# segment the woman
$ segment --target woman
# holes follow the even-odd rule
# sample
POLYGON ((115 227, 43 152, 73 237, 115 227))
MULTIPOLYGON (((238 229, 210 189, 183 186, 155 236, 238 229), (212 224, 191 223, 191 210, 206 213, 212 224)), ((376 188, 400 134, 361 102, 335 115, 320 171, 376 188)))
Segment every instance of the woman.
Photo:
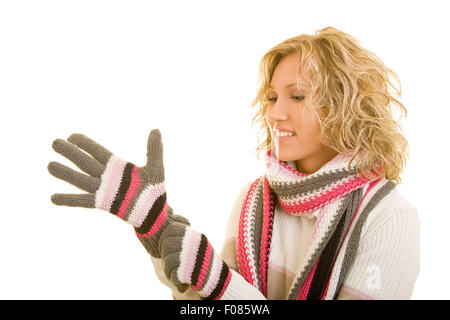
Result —
POLYGON ((206 236, 191 228, 186 218, 175 215, 166 200, 161 137, 159 130, 153 130, 149 136, 147 164, 140 168, 115 156, 111 152, 81 134, 74 134, 66 141, 57 139, 53 144, 54 149, 73 161, 89 175, 82 174, 55 162, 49 164, 49 172, 88 192, 83 195, 52 195, 54 204, 98 208, 111 212, 134 226, 137 235, 151 256, 159 279, 170 287, 175 299, 409 299, 419 272, 419 240, 420 224, 417 211, 396 189, 407 153, 408 143, 398 130, 399 126, 392 118, 392 107, 396 105, 406 112, 405 107, 392 96, 390 75, 396 75, 373 54, 360 46, 356 39, 330 26, 311 35, 302 34, 284 41, 267 52, 260 63, 260 86, 253 106, 259 102, 259 109, 254 119, 261 124, 264 139, 257 149, 265 154, 266 172, 243 187, 237 198, 229 219, 226 238, 220 255, 213 249, 206 236), (81 152, 78 148, 85 149, 92 157, 81 152))

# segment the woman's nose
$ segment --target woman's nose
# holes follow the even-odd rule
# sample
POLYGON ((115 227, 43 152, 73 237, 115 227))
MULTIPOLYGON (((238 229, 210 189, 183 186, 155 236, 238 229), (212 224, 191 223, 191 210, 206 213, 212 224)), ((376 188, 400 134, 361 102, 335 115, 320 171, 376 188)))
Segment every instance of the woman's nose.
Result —
POLYGON ((288 119, 288 115, 287 108, 286 104, 282 102, 278 100, 267 107, 267 116, 269 120, 274 122, 279 121, 283 121, 288 119))

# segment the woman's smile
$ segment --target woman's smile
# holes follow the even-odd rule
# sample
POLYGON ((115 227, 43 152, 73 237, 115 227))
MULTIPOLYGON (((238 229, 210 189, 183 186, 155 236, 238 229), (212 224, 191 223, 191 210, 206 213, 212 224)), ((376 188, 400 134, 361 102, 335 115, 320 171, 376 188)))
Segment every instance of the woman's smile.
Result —
POLYGON ((277 136, 277 140, 281 142, 282 141, 284 141, 292 138, 295 136, 277 136))

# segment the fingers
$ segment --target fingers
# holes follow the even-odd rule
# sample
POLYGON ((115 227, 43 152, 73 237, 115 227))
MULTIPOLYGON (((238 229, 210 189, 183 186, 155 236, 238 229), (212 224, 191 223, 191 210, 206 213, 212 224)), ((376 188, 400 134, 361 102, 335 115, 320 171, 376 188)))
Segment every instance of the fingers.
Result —
POLYGON ((77 207, 91 208, 95 208, 95 194, 54 194, 51 196, 51 200, 54 204, 59 205, 77 207))
POLYGON ((80 148, 88 153, 92 156, 102 164, 106 165, 112 153, 104 147, 99 144, 91 139, 84 135, 79 133, 75 133, 70 136, 67 140, 72 143, 76 145, 80 148))
POLYGON ((106 166, 79 149, 75 144, 66 141, 61 139, 57 139, 53 142, 52 146, 55 151, 60 154, 67 158, 80 168, 80 169, 94 177, 100 177, 104 171, 106 166))
POLYGON ((163 182, 164 180, 163 154, 163 150, 161 134, 158 129, 153 129, 149 135, 147 146, 147 163, 145 167, 146 171, 148 172, 151 179, 154 180, 152 183, 156 183, 163 182))
POLYGON ((65 181, 81 189, 90 193, 94 193, 98 190, 101 181, 100 178, 88 176, 88 175, 78 172, 60 163, 56 162, 49 162, 48 169, 49 173, 56 177, 65 181))

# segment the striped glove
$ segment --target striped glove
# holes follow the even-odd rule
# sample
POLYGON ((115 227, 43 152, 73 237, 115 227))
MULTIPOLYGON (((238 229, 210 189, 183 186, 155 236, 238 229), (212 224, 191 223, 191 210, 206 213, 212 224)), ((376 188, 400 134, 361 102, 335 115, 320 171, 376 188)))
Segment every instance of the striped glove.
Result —
POLYGON ((164 263, 164 271, 167 278, 177 287, 180 292, 184 292, 189 286, 199 294, 204 299, 212 299, 216 300, 220 299, 227 288, 232 276, 232 272, 223 260, 213 249, 206 236, 185 225, 176 223, 171 223, 163 232, 159 241, 161 255, 164 263))
POLYGON ((70 183, 88 193, 82 194, 53 194, 51 200, 54 204, 59 205, 101 209, 109 212, 130 224, 135 228, 136 234, 147 250, 153 256, 159 258, 158 241, 162 230, 172 221, 176 221, 184 225, 190 224, 186 218, 174 215, 172 209, 167 203, 163 162, 163 148, 161 140, 161 132, 157 129, 153 129, 149 135, 147 147, 147 165, 139 167, 118 157, 91 139, 81 134, 73 134, 66 140, 56 139, 52 145, 53 149, 70 160, 88 175, 83 174, 57 162, 49 162, 48 169, 51 175, 70 183))

